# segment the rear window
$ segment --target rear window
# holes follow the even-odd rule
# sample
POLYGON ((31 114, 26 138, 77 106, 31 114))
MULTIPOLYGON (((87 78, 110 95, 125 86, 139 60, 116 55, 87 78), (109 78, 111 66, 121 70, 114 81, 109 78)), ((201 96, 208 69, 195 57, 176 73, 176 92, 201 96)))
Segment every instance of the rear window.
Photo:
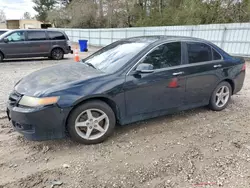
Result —
POLYGON ((213 49, 212 48, 213 54, 213 60, 221 60, 222 58, 220 54, 213 49))
POLYGON ((43 31, 28 31, 28 40, 30 41, 34 41, 47 40, 46 33, 43 31))
POLYGON ((212 54, 211 47, 203 43, 199 43, 193 42, 195 43, 189 42, 191 43, 187 43, 188 53, 189 64, 209 61, 213 60, 212 59, 212 54))
POLYGON ((52 40, 66 40, 66 39, 65 35, 61 32, 53 31, 48 31, 49 38, 52 40))

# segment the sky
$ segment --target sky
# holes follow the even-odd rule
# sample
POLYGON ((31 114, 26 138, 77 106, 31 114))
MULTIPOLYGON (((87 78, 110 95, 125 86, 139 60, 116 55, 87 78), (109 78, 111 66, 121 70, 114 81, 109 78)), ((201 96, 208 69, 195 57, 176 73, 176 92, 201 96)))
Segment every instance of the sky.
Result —
POLYGON ((9 19, 19 19, 23 16, 24 12, 30 12, 30 13, 33 17, 36 13, 33 9, 34 4, 33 4, 32 0, 0 0, 0 9, 3 9, 6 15, 6 18, 9 19))

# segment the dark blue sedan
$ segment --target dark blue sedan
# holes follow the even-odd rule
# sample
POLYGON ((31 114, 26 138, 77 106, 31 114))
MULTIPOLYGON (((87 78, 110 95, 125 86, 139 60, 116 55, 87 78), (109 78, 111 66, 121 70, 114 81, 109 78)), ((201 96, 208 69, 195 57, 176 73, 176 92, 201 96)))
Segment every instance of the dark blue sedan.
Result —
POLYGON ((246 65, 243 59, 231 56, 215 45, 207 41, 195 38, 166 36, 150 36, 124 39, 113 43, 105 47, 78 63, 63 64, 43 69, 29 75, 18 82, 9 97, 7 112, 8 116, 16 130, 24 135, 29 140, 42 140, 62 138, 68 134, 73 140, 86 144, 95 144, 103 141, 112 134, 117 124, 124 125, 134 122, 202 106, 208 106, 211 110, 220 111, 227 107, 232 95, 240 91, 244 83, 246 65))

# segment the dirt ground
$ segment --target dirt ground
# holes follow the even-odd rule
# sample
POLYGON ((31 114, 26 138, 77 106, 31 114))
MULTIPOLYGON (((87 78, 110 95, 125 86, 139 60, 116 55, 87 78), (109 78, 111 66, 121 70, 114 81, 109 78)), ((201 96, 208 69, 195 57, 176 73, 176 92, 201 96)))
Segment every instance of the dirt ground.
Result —
MULTIPOLYGON (((75 143, 68 139, 51 141, 37 142, 28 141, 14 131, 4 115, 0 116, 0 188, 49 188, 53 187, 68 188, 108 188, 112 187, 127 188, 133 187, 152 188, 181 188, 204 187, 246 188, 250 187, 250 102, 250 73, 247 74, 243 90, 238 94, 232 97, 232 101, 226 110, 219 112, 213 112, 204 107, 154 119, 122 127, 117 127, 114 135, 108 140, 102 144, 86 146, 75 143)), ((1 80, 5 78, 4 75, 9 78, 4 81, 12 84, 20 77, 25 75, 34 70, 50 65, 51 61, 42 63, 38 61, 30 63, 8 63, 0 65, 1 80), (20 75, 14 77, 8 76, 16 72, 23 71, 20 75)), ((0 101, 4 102, 10 86, 4 86, 5 89, 0 96, 0 101)), ((246 66, 250 69, 250 63, 246 66)), ((0 109, 4 110, 3 104, 0 109)))

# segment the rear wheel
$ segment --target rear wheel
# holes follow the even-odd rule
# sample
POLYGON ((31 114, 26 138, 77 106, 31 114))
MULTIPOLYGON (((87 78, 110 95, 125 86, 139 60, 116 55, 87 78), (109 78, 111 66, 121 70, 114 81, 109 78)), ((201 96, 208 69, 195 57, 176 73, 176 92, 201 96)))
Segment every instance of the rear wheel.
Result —
POLYGON ((56 48, 52 50, 51 54, 51 58, 55 60, 60 60, 64 58, 64 51, 60 48, 56 48))
POLYGON ((231 85, 227 82, 224 81, 219 84, 213 92, 213 93, 210 99, 209 108, 215 111, 220 111, 226 108, 231 98, 232 93, 232 89, 231 85))
POLYGON ((69 118, 68 121, 67 128, 69 132, 70 137, 75 141, 85 144, 96 144, 104 141, 105 140, 113 133, 116 121, 114 113, 112 109, 105 103, 101 101, 97 100, 95 101, 91 101, 79 106, 71 113, 69 118))

